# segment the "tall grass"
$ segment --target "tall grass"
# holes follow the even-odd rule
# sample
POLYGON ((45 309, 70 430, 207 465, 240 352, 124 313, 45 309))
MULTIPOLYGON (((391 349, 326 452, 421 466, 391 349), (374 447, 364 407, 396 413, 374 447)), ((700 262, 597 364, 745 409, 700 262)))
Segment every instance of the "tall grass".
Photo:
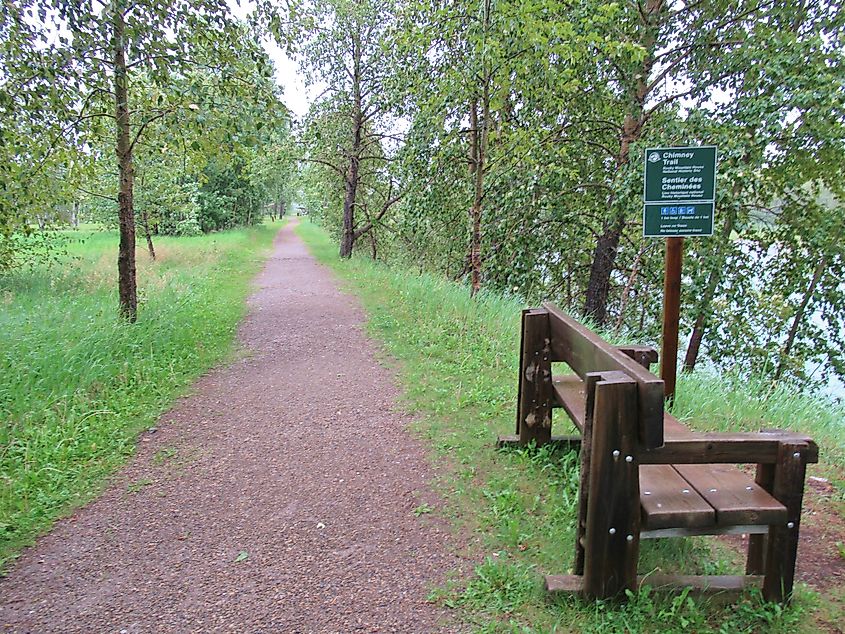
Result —
POLYGON ((764 379, 727 373, 718 374, 711 371, 703 371, 690 374, 682 374, 679 378, 676 401, 672 410, 674 415, 688 423, 691 427, 704 431, 758 431, 762 429, 787 429, 811 436, 819 446, 822 471, 836 478, 841 478, 845 469, 845 405, 831 401, 827 397, 798 392, 782 385, 773 385, 764 379))
POLYGON ((157 261, 153 263, 139 248, 139 320, 131 325, 117 317, 116 278, 116 234, 91 231, 68 233, 68 255, 56 266, 31 270, 0 278, 0 332, 4 341, 0 351, 0 564, 7 560, 64 512, 95 495, 105 479, 133 450, 137 432, 151 426, 159 415, 192 380, 228 354, 237 323, 244 313, 249 281, 260 266, 279 225, 189 238, 159 238, 157 261))
MULTIPOLYGON (((493 445, 496 435, 514 432, 521 299, 486 292, 471 300, 468 288, 434 276, 391 267, 362 258, 339 261, 335 246, 321 229, 305 221, 297 230, 318 259, 332 267, 350 290, 359 296, 367 312, 369 332, 384 344, 388 361, 398 360, 397 369, 410 408, 419 414, 415 429, 429 441, 444 474, 438 484, 446 507, 437 510, 450 518, 463 533, 472 536, 472 554, 483 560, 471 581, 437 590, 432 597, 459 609, 477 632, 644 632, 697 631, 702 632, 815 631, 816 623, 803 617, 812 606, 812 595, 802 590, 790 609, 765 604, 752 592, 735 605, 727 606, 688 597, 642 593, 623 607, 611 603, 585 604, 575 600, 548 601, 540 589, 540 573, 564 574, 571 569, 574 553, 578 463, 576 454, 556 452, 549 449, 496 451, 493 445)), ((639 570, 703 574, 734 574, 741 571, 734 551, 709 538, 678 540, 650 540, 643 543, 639 570)), ((737 416, 737 426, 760 427, 759 415, 775 414, 789 405, 753 408, 760 395, 727 383, 722 387, 733 395, 716 409, 711 398, 695 400, 691 388, 700 379, 706 394, 713 378, 695 375, 684 378, 679 390, 690 398, 679 398, 676 407, 694 428, 712 426, 716 410, 731 430, 730 417, 737 416)), ((832 421, 837 414, 821 403, 814 409, 795 411, 796 417, 776 416, 775 426, 792 426, 808 433, 842 435, 814 414, 824 410, 832 421)), ((557 434, 569 430, 564 414, 556 415, 557 434)), ((786 399, 786 395, 768 393, 769 400, 786 399)))

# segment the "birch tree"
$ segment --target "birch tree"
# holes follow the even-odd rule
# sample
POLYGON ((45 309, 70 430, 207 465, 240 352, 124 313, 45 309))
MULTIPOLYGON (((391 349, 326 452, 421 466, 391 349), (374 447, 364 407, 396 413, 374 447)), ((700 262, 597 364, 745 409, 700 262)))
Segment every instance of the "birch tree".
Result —
POLYGON ((118 255, 118 288, 120 314, 131 322, 137 320, 137 289, 135 268, 134 151, 149 124, 190 105, 188 99, 168 100, 146 109, 140 107, 141 101, 134 93, 133 78, 142 72, 153 84, 167 84, 170 78, 198 64, 192 55, 198 46, 214 51, 214 66, 226 66, 240 47, 228 45, 239 37, 225 0, 139 0, 21 0, 13 4, 4 1, 4 22, 11 36, 6 52, 16 61, 10 66, 15 72, 6 78, 7 83, 16 87, 15 106, 31 113, 34 119, 54 121, 57 128, 84 148, 86 132, 100 125, 112 126, 114 153, 118 176, 117 213, 120 237, 118 255), (48 87, 48 99, 31 99, 43 85, 48 87))

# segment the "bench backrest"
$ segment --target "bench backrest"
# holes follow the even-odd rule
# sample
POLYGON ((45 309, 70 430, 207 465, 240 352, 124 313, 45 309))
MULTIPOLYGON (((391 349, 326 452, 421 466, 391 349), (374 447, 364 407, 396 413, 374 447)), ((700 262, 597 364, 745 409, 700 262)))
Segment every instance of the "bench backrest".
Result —
POLYGON ((607 342, 548 301, 542 305, 548 311, 551 340, 552 361, 566 362, 584 381, 589 373, 608 371, 621 371, 637 382, 639 439, 644 448, 651 449, 662 446, 664 437, 663 423, 664 411, 664 382, 618 349, 607 342))

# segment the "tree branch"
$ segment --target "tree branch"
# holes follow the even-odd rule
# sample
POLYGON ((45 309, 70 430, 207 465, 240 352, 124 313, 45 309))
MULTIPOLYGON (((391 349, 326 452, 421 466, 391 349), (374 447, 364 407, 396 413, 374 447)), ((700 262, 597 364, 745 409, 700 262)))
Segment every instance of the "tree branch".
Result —
POLYGON ((141 135, 149 124, 155 121, 164 117, 173 112, 173 109, 168 109, 157 114, 151 117, 144 121, 135 134, 133 139, 130 144, 129 149, 131 153, 135 146, 141 135))
POLYGON ((375 223, 379 222, 393 205, 398 202, 405 196, 405 192, 398 194, 395 196, 391 197, 394 182, 391 180, 386 198, 379 213, 362 227, 356 230, 355 230, 353 239, 356 240, 371 230, 375 223))
POLYGON ((329 167, 335 171, 343 177, 345 177, 345 173, 343 169, 325 160, 313 158, 300 157, 298 160, 320 164, 329 167))
POLYGON ((119 199, 108 196, 96 193, 97 192, 92 192, 80 186, 77 186, 74 188, 90 196, 101 198, 117 204, 118 200, 119 199))

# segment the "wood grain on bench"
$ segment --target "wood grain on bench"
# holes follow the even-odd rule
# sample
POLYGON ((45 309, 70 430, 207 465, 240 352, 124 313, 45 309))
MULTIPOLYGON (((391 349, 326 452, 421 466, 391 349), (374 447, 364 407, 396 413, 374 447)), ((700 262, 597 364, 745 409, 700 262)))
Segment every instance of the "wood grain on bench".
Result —
MULTIPOLYGON (((738 596, 742 592, 751 588, 760 588, 763 584, 763 577, 758 575, 742 576, 725 575, 711 576, 651 574, 637 576, 637 586, 647 585, 657 590, 666 588, 676 591, 680 587, 690 587, 694 595, 723 595, 738 596)), ((546 590, 551 593, 579 593, 582 589, 582 577, 574 575, 548 575, 545 579, 546 590)))
MULTIPOLYGON (((576 552, 572 575, 546 577, 549 591, 575 592, 586 598, 606 599, 636 590, 640 540, 701 535, 750 535, 746 568, 748 575, 765 575, 761 593, 767 601, 787 601, 792 593, 806 464, 818 461, 818 446, 808 437, 785 431, 750 433, 693 432, 664 410, 664 383, 647 370, 657 357, 655 350, 640 346, 615 347, 548 302, 540 309, 523 310, 516 436, 499 438, 499 445, 544 445, 552 442, 574 448, 581 445, 576 552), (580 438, 551 436, 553 408, 562 408, 581 433, 580 438), (566 362, 577 376, 553 377, 553 362, 566 362), (756 481, 735 465, 756 464, 756 481)), ((675 577, 648 580, 656 585, 687 586, 725 592, 740 590, 759 577, 675 577)))
POLYGON ((565 375, 553 378, 553 391, 557 405, 561 407, 566 411, 574 425, 582 432, 585 416, 586 399, 585 384, 578 375, 565 375))
MULTIPOLYGON (((641 464, 711 464, 721 462, 735 464, 747 462, 750 456, 760 463, 772 463, 776 460, 779 443, 787 436, 807 444, 803 457, 806 463, 816 463, 818 459, 818 446, 809 437, 790 432, 743 432, 733 433, 711 432, 692 432, 671 414, 664 412, 663 419, 665 441, 662 447, 643 451, 640 457, 641 464)), ((586 400, 584 382, 576 375, 554 376, 553 389, 556 405, 565 409, 570 419, 579 430, 583 430, 586 400)))
POLYGON ((787 520, 786 508, 748 476, 732 465, 719 464, 705 465, 676 465, 675 469, 716 511, 716 526, 785 524, 787 520))
MULTIPOLYGON (((586 400, 585 383, 578 375, 561 375, 553 377, 552 382, 555 404, 565 410, 573 423, 579 430, 583 430, 585 415, 586 400)), ((665 437, 669 439, 674 439, 688 437, 692 435, 691 431, 669 413, 663 412, 663 426, 665 437)), ((662 448, 656 448, 654 452, 659 453, 662 448)))
MULTIPOLYGON (((786 521, 786 508, 733 464, 712 464, 720 459, 728 463, 741 463, 749 460, 774 461, 782 434, 724 434, 692 432, 673 416, 664 412, 665 443, 663 447, 641 452, 639 477, 644 530, 675 528, 691 529, 713 527, 767 525, 786 521)), ((585 383, 576 375, 566 375, 553 378, 553 390, 557 406, 562 407, 579 430, 583 430, 586 404, 585 383)), ((807 461, 817 460, 817 446, 807 439, 810 444, 807 450, 807 461)))
POLYGON ((665 528, 696 528, 714 526, 716 521, 716 512, 681 476, 671 465, 642 465, 639 470, 640 496, 643 518, 643 530, 651 530, 665 528))
POLYGON ((797 434, 778 432, 742 432, 734 433, 712 432, 691 432, 667 413, 664 420, 667 425, 676 423, 671 430, 667 431, 664 447, 643 451, 640 457, 643 464, 712 464, 719 463, 738 464, 747 463, 750 458, 759 463, 772 464, 777 460, 779 444, 786 439, 804 444, 802 459, 808 463, 816 463, 818 459, 818 446, 808 437, 797 434))
POLYGON ((547 302, 542 305, 548 312, 551 335, 552 360, 566 362, 583 381, 588 373, 607 371, 622 371, 637 383, 638 396, 637 405, 639 412, 638 418, 640 442, 643 447, 652 448, 662 446, 663 439, 664 382, 617 348, 609 344, 567 314, 555 305, 547 302))

